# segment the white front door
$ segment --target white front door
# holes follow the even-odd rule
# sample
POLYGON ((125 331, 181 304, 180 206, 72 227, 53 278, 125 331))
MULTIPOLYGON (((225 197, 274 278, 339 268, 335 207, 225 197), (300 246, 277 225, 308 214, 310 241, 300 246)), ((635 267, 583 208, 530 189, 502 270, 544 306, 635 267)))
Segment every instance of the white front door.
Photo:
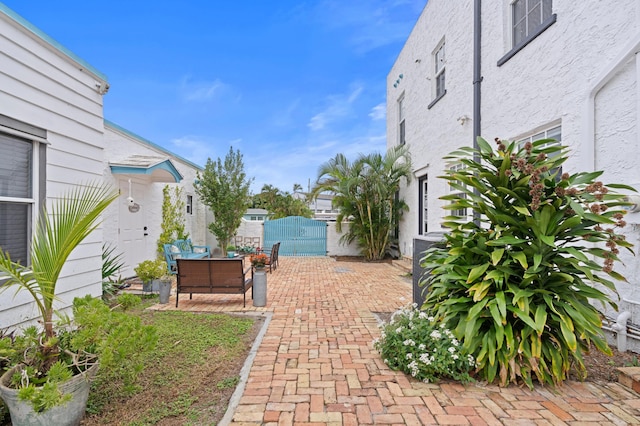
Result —
POLYGON ((121 276, 124 278, 131 277, 135 275, 133 268, 137 266, 141 261, 146 260, 147 245, 147 224, 145 210, 145 199, 146 185, 131 179, 131 193, 129 190, 129 179, 119 179, 119 187, 122 195, 118 198, 119 208, 119 238, 118 245, 119 251, 123 252, 123 260, 125 264, 121 271, 121 276), (129 193, 133 199, 133 204, 128 201, 129 193))

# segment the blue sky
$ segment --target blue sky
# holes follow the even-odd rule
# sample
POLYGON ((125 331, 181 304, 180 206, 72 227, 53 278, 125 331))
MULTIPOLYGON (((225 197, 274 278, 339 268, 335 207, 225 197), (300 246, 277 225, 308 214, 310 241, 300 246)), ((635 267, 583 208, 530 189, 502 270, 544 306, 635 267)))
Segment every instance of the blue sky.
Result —
POLYGON ((201 166, 210 158, 225 157, 231 145, 243 154, 247 175, 256 178, 252 188, 255 193, 266 183, 291 192, 294 183, 300 183, 305 190, 316 181, 319 166, 340 152, 354 159, 358 154, 386 150, 385 111, 386 77, 427 0, 319 0, 315 1, 265 0, 233 1, 205 0, 179 2, 116 0, 104 2, 33 0, 3 0, 6 5, 107 76, 111 87, 104 99, 105 118, 201 166))

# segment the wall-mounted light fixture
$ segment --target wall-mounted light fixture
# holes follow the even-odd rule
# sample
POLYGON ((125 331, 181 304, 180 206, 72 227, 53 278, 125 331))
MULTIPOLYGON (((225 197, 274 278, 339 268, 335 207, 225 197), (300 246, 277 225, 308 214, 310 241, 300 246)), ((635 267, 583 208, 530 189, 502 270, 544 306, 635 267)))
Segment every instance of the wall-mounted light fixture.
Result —
POLYGON ((470 117, 466 115, 463 115, 459 117, 458 116, 457 121, 461 124, 459 125, 463 125, 468 121, 472 119, 470 117))
POLYGON ((403 74, 399 74, 398 78, 395 82, 393 86, 395 87, 393 88, 397 88, 403 78, 403 74))
POLYGON ((100 82, 96 81, 95 83, 96 91, 101 95, 103 95, 107 93, 109 89, 109 84, 106 82, 100 82))

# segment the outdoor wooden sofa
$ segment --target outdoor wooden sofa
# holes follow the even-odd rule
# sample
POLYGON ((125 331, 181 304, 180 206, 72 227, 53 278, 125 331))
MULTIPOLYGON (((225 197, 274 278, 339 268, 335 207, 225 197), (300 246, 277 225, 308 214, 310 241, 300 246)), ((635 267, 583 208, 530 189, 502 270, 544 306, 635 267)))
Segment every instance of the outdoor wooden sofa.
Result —
POLYGON ((220 258, 198 259, 186 259, 178 258, 177 263, 177 282, 176 305, 178 308, 179 294, 189 293, 191 299, 193 293, 200 294, 242 294, 244 306, 246 307, 246 292, 253 287, 253 279, 251 267, 244 269, 244 262, 242 258, 220 258))
POLYGON ((170 244, 164 244, 164 252, 169 274, 175 274, 177 266, 175 261, 180 258, 185 259, 198 259, 211 257, 211 251, 209 246, 205 245, 193 245, 190 239, 184 239, 180 240, 176 240, 170 244))

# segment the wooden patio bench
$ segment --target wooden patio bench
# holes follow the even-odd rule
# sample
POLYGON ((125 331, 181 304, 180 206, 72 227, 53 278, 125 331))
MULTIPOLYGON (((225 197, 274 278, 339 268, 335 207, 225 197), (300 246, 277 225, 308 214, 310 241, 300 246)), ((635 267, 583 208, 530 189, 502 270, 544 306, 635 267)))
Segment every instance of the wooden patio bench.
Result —
POLYGON ((246 308, 246 292, 253 287, 253 279, 250 268, 244 269, 244 262, 242 258, 212 258, 208 259, 177 259, 177 282, 176 307, 178 307, 179 294, 189 293, 191 299, 193 293, 200 294, 243 294, 243 303, 246 308))

